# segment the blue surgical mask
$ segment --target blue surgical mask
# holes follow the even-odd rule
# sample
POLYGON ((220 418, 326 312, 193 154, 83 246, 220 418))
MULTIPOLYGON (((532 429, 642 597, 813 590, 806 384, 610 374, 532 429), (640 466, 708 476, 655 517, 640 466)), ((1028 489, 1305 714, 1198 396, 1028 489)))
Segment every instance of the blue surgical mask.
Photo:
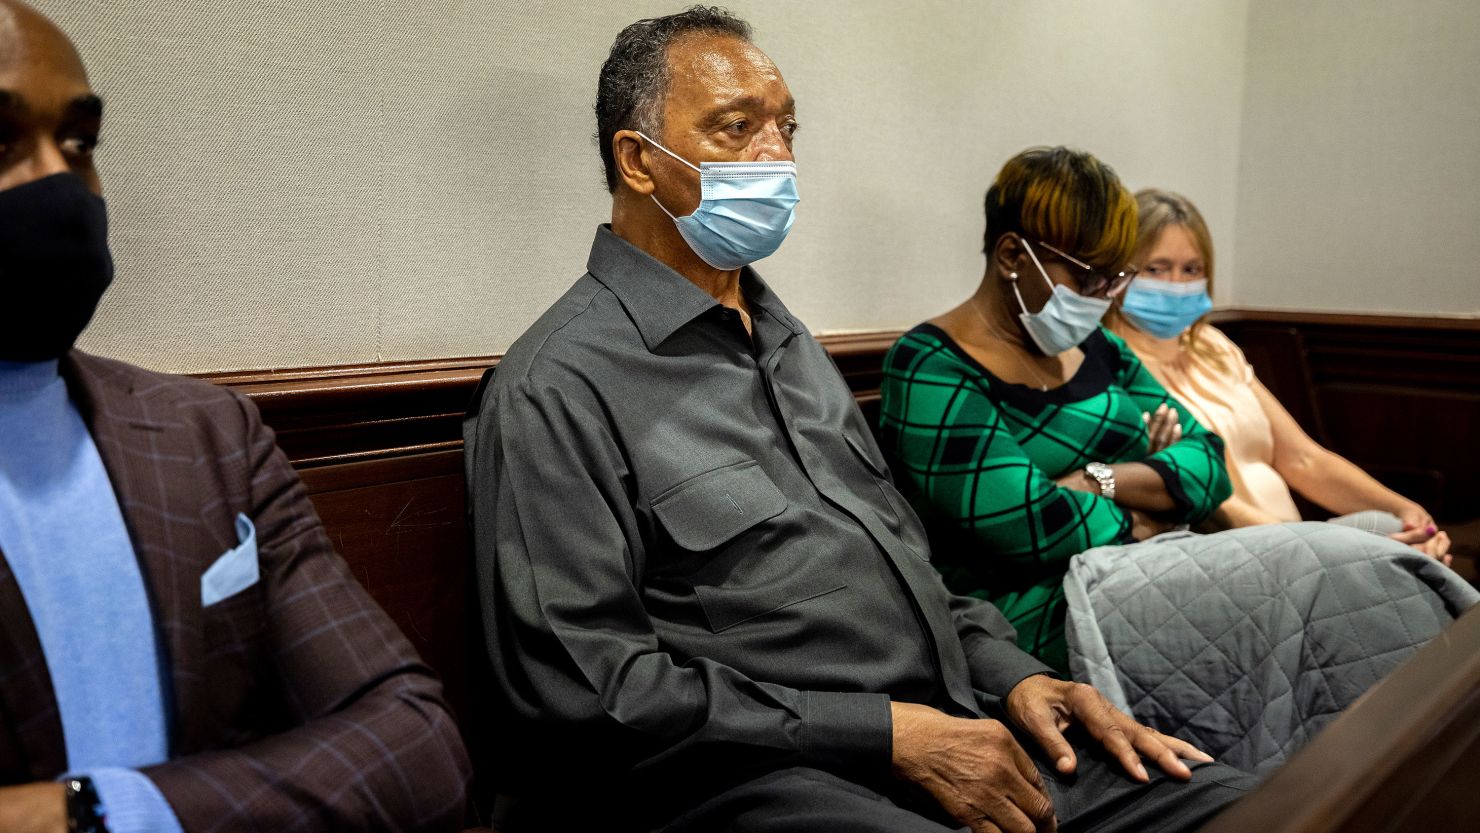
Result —
POLYGON ((1213 304, 1207 292, 1207 283, 1205 279, 1183 282, 1175 282, 1139 276, 1131 282, 1126 291, 1121 311, 1135 327, 1159 339, 1167 340, 1175 338, 1213 308, 1213 304))
POLYGON ((701 202, 692 214, 677 218, 653 196, 654 201, 675 223, 681 235, 695 253, 710 266, 722 270, 738 269, 771 255, 779 248, 793 224, 795 207, 798 200, 795 162, 704 162, 696 166, 639 132, 650 144, 700 173, 701 202))
POLYGON ((1100 299, 1083 296, 1066 286, 1054 284, 1025 238, 1023 244, 1041 275, 1052 291, 1052 295, 1042 309, 1035 313, 1028 312, 1016 282, 1012 285, 1022 311, 1019 317, 1029 336, 1045 355, 1057 355, 1079 345, 1095 331, 1111 303, 1108 299, 1100 299))

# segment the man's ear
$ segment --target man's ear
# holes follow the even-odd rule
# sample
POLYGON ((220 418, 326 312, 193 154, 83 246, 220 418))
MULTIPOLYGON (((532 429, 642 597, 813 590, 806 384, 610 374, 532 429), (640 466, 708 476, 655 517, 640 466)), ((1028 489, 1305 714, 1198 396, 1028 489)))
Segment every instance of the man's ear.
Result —
POLYGON ((1019 277, 1025 273, 1028 263, 1028 254, 1022 243, 1022 237, 1013 231, 1000 236, 992 250, 992 260, 996 267, 996 277, 1000 280, 1011 280, 1010 274, 1016 273, 1019 277))
POLYGON ((620 183, 630 190, 641 195, 651 195, 655 189, 651 172, 648 143, 634 130, 619 130, 612 136, 612 149, 617 171, 617 177, 620 183))

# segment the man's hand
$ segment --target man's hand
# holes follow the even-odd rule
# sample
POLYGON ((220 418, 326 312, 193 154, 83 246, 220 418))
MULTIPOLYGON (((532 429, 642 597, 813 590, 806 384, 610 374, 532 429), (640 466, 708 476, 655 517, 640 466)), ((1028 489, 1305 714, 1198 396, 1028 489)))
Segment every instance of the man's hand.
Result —
POLYGON ((0 788, 0 831, 7 833, 66 833, 67 823, 64 786, 55 782, 41 782, 25 785, 0 788))
POLYGON ((1192 772, 1180 759, 1211 762, 1212 758, 1194 746, 1141 725, 1115 708, 1096 690, 1090 686, 1037 675, 1025 679, 1012 689, 1006 700, 1007 712, 1013 723, 1036 739, 1062 774, 1073 773, 1077 764, 1073 750, 1062 733, 1075 724, 1081 725, 1116 758, 1133 778, 1144 783, 1150 779, 1140 759, 1146 758, 1177 779, 1188 780, 1192 772))
POLYGON ((1005 725, 995 720, 954 718, 927 706, 893 702, 893 767, 896 775, 917 784, 935 798, 946 812, 976 833, 1051 833, 1057 829, 1052 804, 1036 767, 1005 725))

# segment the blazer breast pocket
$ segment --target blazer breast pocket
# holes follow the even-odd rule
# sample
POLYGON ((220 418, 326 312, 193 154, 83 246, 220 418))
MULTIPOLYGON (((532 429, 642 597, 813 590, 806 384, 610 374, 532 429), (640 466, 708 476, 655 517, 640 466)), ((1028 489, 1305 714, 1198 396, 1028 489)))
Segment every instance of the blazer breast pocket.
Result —
POLYGON ((200 591, 202 608, 211 607, 244 591, 257 584, 260 578, 260 571, 255 526, 245 514, 238 514, 235 523, 239 545, 228 550, 214 561, 210 567, 202 574, 200 591))

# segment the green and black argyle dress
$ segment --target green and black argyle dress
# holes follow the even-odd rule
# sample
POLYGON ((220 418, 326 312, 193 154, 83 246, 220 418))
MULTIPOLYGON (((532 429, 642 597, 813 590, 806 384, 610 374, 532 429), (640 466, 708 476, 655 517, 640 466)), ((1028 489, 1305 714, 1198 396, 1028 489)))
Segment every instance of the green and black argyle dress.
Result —
POLYGON ((880 437, 900 489, 908 496, 930 531, 934 562, 953 591, 993 601, 1016 627, 1020 646, 1063 672, 1067 670, 1062 583, 1071 556, 1097 546, 1131 542, 1130 514, 1099 495, 1058 487, 1054 480, 1091 462, 1144 462, 1162 476, 1177 507, 1167 515, 1176 522, 1195 523, 1210 515, 1231 493, 1221 439, 1206 429, 1162 388, 1120 338, 1101 328, 1080 346, 1086 357, 1079 371, 1063 386, 1046 391, 999 380, 938 327, 923 323, 899 339, 885 359, 880 437), (1181 441, 1148 457, 1149 436, 1141 415, 1164 403, 1178 410, 1183 430, 1181 441))

